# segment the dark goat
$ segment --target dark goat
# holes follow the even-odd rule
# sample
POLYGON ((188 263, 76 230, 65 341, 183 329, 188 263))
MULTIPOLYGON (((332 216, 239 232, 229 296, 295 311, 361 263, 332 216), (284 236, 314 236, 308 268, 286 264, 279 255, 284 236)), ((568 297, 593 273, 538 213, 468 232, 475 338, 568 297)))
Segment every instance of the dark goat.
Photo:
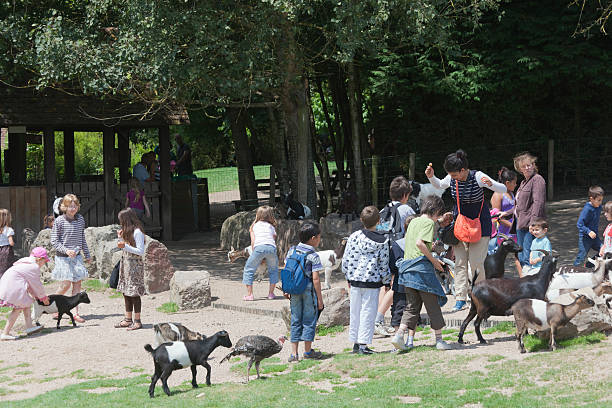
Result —
POLYGON ((53 313, 58 313, 57 328, 59 331, 61 319, 63 314, 67 314, 71 318, 73 326, 77 326, 73 315, 70 310, 74 308, 81 303, 90 303, 90 299, 85 291, 69 297, 68 296, 53 294, 49 296, 49 305, 45 306, 41 301, 34 302, 34 307, 32 313, 32 321, 39 325, 39 318, 44 313, 52 314, 53 313))
POLYGON ((522 248, 510 238, 505 238, 498 247, 495 253, 487 255, 484 262, 484 266, 486 279, 499 278, 503 278, 504 274, 504 267, 506 256, 510 253, 516 254, 522 251, 522 248))
POLYGON ((213 335, 202 340, 180 342, 169 342, 161 345, 155 349, 149 344, 144 345, 145 350, 152 354, 154 362, 155 369, 149 389, 150 398, 154 397, 154 390, 158 379, 161 379, 164 392, 170 397, 170 391, 167 384, 167 380, 174 370, 191 367, 192 375, 192 384, 193 388, 197 388, 196 375, 197 373, 196 366, 201 365, 206 368, 207 372, 206 379, 206 385, 210 386, 211 368, 207 361, 208 357, 218 346, 231 347, 232 343, 226 331, 219 331, 213 335))
MULTIPOLYGON (((543 300, 556 268, 557 259, 547 254, 544 258, 540 271, 536 274, 520 278, 497 278, 484 280, 473 286, 470 295, 472 302, 468 315, 461 326, 458 337, 458 342, 463 344, 463 337, 466 327, 473 318, 478 315, 474 323, 476 333, 480 343, 486 344, 480 330, 480 322, 491 316, 505 316, 515 302, 521 299, 530 298, 543 300)), ((477 276, 475 276, 473 282, 475 282, 477 276)))
POLYGON ((293 220, 308 218, 310 215, 310 210, 309 208, 293 198, 293 194, 291 190, 288 194, 281 193, 281 200, 283 204, 287 207, 287 218, 290 219, 295 219, 293 220))

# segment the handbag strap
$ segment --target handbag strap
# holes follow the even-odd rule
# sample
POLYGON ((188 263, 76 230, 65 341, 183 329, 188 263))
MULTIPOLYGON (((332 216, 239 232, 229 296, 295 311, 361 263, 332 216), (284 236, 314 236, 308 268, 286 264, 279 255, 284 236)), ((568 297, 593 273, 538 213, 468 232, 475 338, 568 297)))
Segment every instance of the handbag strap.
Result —
MULTIPOLYGON (((459 197, 459 191, 458 182, 459 181, 455 180, 456 184, 456 198, 458 210, 458 213, 461 214, 460 210, 459 197)), ((477 219, 478 218, 480 218, 484 202, 484 192, 483 194, 483 198, 481 202, 481 205, 477 219)))

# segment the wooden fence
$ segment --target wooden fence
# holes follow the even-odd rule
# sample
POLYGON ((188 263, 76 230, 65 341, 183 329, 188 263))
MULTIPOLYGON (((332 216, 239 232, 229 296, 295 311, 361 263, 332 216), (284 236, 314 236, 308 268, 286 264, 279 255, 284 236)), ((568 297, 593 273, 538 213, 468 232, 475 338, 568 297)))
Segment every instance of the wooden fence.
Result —
POLYGON ((12 218, 12 227, 15 231, 15 242, 17 248, 21 247, 21 236, 24 228, 29 228, 37 232, 42 228, 43 218, 47 213, 47 191, 45 186, 9 186, 5 187, 0 187, 0 208, 6 208, 11 212, 12 218))

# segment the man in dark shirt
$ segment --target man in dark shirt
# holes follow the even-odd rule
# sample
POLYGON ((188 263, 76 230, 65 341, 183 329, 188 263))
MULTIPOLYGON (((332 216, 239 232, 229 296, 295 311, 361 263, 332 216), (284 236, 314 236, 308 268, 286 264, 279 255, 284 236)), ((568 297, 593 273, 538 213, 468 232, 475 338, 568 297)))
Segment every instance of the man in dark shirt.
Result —
POLYGON ((191 159, 191 151, 189 146, 183 142, 182 138, 178 133, 174 135, 177 146, 177 156, 178 158, 176 163, 177 171, 178 175, 189 175, 193 174, 191 159))

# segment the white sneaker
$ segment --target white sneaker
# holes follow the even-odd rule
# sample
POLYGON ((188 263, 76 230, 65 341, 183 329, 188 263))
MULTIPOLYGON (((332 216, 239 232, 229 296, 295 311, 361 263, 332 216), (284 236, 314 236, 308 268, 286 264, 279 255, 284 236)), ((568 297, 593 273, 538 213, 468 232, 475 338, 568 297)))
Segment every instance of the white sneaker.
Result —
POLYGON ((404 338, 403 334, 397 333, 396 333, 391 342, 394 347, 399 350, 403 351, 407 350, 406 346, 404 342, 404 338))
POLYGON ((16 340, 17 338, 18 337, 6 334, 1 334, 0 336, 0 340, 16 340))
POLYGON ((45 327, 41 325, 42 326, 35 326, 28 328, 26 328, 25 333, 26 331, 26 335, 28 335, 36 333, 40 331, 45 327))
POLYGON ((385 327, 383 322, 375 322, 375 326, 374 333, 378 335, 388 337, 390 334, 388 332, 386 327, 385 327))
POLYGON ((453 348, 447 343, 443 340, 440 340, 436 342, 436 349, 439 350, 449 350, 453 348))

